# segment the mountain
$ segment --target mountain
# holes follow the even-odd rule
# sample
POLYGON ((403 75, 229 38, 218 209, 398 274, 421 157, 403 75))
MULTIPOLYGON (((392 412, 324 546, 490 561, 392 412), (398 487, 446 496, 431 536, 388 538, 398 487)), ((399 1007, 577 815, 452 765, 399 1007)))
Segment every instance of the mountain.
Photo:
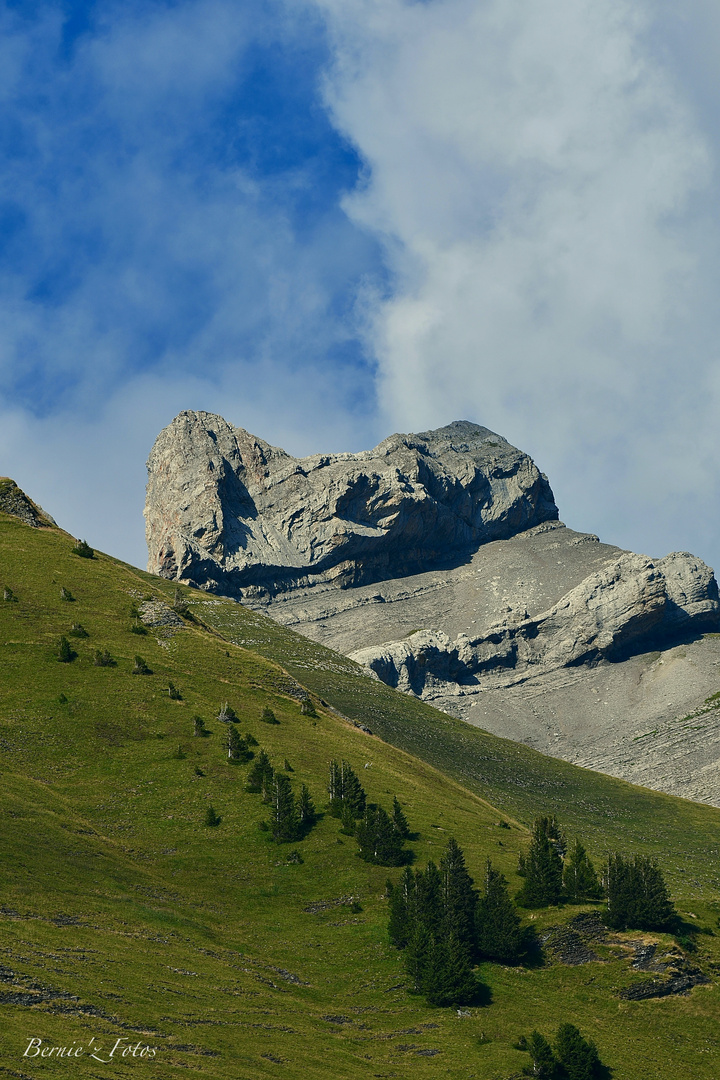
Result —
POLYGON ((374 677, 479 726, 566 759, 660 789, 720 805, 720 730, 717 707, 720 607, 714 572, 690 552, 676 552, 659 559, 628 552, 563 526, 548 482, 529 457, 487 429, 464 421, 417 435, 392 435, 372 451, 296 459, 210 413, 183 412, 160 434, 150 455, 146 514, 150 571, 233 598, 357 660, 374 677))
POLYGON ((566 1020, 592 1037, 615 1076, 651 1080, 717 1076, 718 874, 720 812, 585 770, 476 729, 370 678, 352 661, 229 599, 167 581, 81 547, 61 529, 0 510, 0 606, 2 866, 0 999, 3 1009, 3 1075, 67 1075, 67 1058, 28 1057, 32 1039, 44 1047, 81 1048, 94 1074, 128 1076, 149 1065, 166 1077, 189 1067, 214 1080, 387 1075, 510 1076, 529 1062, 514 1043, 535 1028, 550 1036, 566 1020), (676 940, 670 934, 601 931, 595 916, 601 903, 547 908, 523 914, 545 943, 543 963, 516 967, 485 963, 479 969, 488 991, 483 1003, 463 1009, 432 1008, 408 990, 401 954, 388 944, 386 882, 401 872, 359 860, 355 841, 326 810, 329 760, 350 761, 372 801, 388 807, 397 795, 414 833, 410 846, 418 868, 441 856, 448 836, 455 835, 478 885, 488 856, 517 890, 517 866, 537 814, 556 813, 568 836, 581 836, 597 866, 613 849, 658 858, 683 921, 676 940), (225 702, 237 713, 239 732, 252 735, 297 791, 306 782, 322 817, 311 831, 291 844, 275 843, 263 825, 270 807, 245 787, 251 763, 228 760, 227 725, 218 718, 225 702), (155 1050, 153 1062, 138 1060, 127 1047, 155 1050), (212 828, 203 824, 210 803, 222 821, 212 828), (60 659, 63 636, 75 657, 60 659), (200 715, 207 735, 194 735, 200 715))

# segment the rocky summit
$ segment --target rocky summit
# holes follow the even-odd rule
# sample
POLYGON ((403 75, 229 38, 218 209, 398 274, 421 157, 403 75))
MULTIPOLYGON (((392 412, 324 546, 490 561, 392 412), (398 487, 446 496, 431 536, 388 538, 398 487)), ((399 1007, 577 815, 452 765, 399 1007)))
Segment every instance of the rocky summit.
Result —
POLYGON ((475 724, 561 757, 672 792, 720 804, 720 716, 713 707, 720 684, 720 607, 714 572, 690 552, 676 552, 658 559, 625 551, 562 525, 549 483, 528 456, 488 429, 461 420, 431 433, 393 435, 368 452, 296 458, 210 413, 182 412, 158 437, 150 455, 146 513, 150 571, 237 599, 359 662, 370 675, 475 724))
POLYGON ((153 572, 241 597, 269 595, 322 581, 345 587, 403 575, 456 561, 489 541, 501 539, 558 516, 550 486, 529 457, 486 428, 460 421, 433 432, 391 436, 370 452, 296 458, 210 413, 185 411, 160 433, 150 455, 146 513, 149 566, 153 572))

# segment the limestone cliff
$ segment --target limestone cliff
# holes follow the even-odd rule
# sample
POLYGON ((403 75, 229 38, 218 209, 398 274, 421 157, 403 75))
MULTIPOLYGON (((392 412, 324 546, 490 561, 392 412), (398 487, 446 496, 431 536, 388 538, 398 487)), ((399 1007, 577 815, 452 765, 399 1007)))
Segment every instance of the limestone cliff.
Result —
POLYGON ((371 451, 295 458, 213 414, 187 411, 180 414, 158 437, 149 457, 146 515, 150 571, 239 597, 270 595, 301 585, 327 581, 344 587, 396 577, 461 560, 484 543, 508 537, 559 515, 548 483, 528 456, 485 428, 459 421, 437 431, 391 436, 371 451))

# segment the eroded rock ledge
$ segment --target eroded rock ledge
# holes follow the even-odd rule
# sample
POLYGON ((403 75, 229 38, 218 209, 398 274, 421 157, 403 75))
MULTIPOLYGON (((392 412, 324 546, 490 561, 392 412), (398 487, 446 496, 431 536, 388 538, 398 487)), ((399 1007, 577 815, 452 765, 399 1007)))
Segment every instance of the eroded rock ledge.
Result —
POLYGON ((383 682, 420 696, 428 685, 443 682, 471 686, 483 680, 506 685, 559 668, 604 660, 619 660, 660 643, 717 629, 720 615, 717 584, 711 569, 690 553, 673 553, 658 561, 627 552, 576 586, 549 610, 533 618, 513 616, 494 625, 475 638, 461 633, 454 641, 439 631, 419 631, 406 639, 355 651, 350 657, 365 666, 383 682))

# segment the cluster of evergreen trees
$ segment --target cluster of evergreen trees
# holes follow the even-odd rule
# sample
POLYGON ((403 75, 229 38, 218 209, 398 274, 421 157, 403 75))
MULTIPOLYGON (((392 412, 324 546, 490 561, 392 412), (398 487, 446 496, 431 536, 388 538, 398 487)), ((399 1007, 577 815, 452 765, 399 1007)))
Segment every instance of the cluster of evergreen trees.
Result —
POLYGON ((376 803, 368 803, 366 794, 356 774, 348 762, 332 760, 330 765, 328 792, 330 799, 328 810, 332 816, 340 818, 343 833, 354 836, 359 846, 359 854, 365 861, 384 866, 400 866, 412 859, 412 853, 405 848, 405 840, 411 837, 409 826, 398 800, 394 796, 392 815, 376 803))
POLYGON ((553 1045, 538 1031, 533 1031, 529 1038, 521 1037, 516 1044, 516 1048, 528 1052, 532 1062, 523 1068, 523 1075, 532 1076, 542 1080, 592 1080, 607 1075, 607 1071, 601 1064, 596 1046, 593 1042, 584 1038, 578 1028, 568 1022, 559 1026, 553 1045))
POLYGON ((473 969, 475 962, 485 959, 506 963, 517 963, 525 951, 526 936, 509 894, 506 879, 487 861, 485 871, 485 892, 480 896, 466 867, 463 853, 456 841, 450 838, 438 866, 431 860, 425 870, 414 871, 408 867, 397 885, 388 882, 390 916, 388 929, 391 942, 404 952, 405 965, 414 991, 425 995, 429 1003, 437 1005, 468 1004, 477 999, 483 987, 473 969))
POLYGON ((677 916, 662 874, 656 862, 646 857, 636 855, 630 859, 615 853, 609 856, 604 876, 607 899, 606 921, 613 927, 619 929, 627 928, 659 931, 670 930, 677 916))
POLYGON ((554 816, 538 817, 534 823, 530 848, 527 854, 520 858, 518 873, 525 879, 516 899, 524 907, 539 907, 566 902, 574 903, 598 900, 605 896, 607 905, 606 920, 612 927, 663 931, 671 928, 676 916, 662 873, 655 861, 639 855, 629 858, 617 853, 611 853, 604 868, 602 885, 580 839, 575 839, 569 849, 554 816))
POLYGON ((556 816, 545 816, 535 819, 529 852, 519 859, 518 873, 525 879, 516 899, 524 907, 542 907, 566 901, 573 903, 599 899, 604 894, 596 872, 580 839, 576 839, 568 852, 565 838, 560 831, 556 816))
POLYGON ((290 779, 286 774, 275 770, 266 752, 261 748, 248 774, 246 786, 247 791, 261 794, 264 802, 270 806, 270 830, 274 839, 278 842, 291 842, 302 838, 317 821, 317 812, 306 784, 301 785, 300 793, 297 799, 293 791, 290 779))

